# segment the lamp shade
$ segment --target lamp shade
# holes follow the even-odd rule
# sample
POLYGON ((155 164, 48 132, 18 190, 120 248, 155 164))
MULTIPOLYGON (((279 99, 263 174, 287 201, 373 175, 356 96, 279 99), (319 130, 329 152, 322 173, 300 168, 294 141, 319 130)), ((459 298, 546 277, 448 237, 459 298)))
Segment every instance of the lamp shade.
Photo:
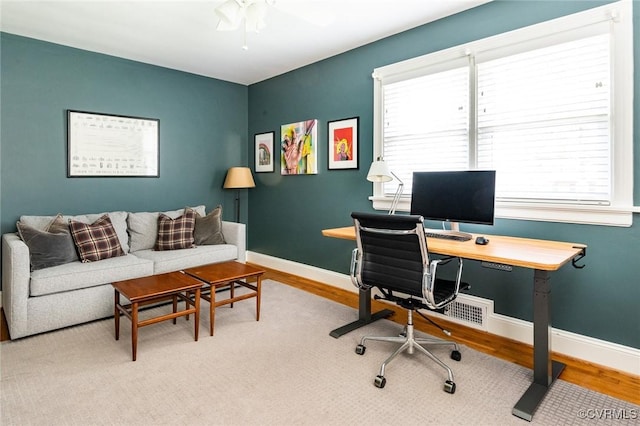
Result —
POLYGON ((387 165, 384 161, 379 159, 380 160, 373 161, 370 167, 369 171, 367 175, 367 180, 371 182, 388 182, 394 179, 387 165))
POLYGON ((228 189, 241 188, 251 188, 255 187, 255 183, 250 169, 247 167, 231 167, 228 171, 222 188, 228 189))

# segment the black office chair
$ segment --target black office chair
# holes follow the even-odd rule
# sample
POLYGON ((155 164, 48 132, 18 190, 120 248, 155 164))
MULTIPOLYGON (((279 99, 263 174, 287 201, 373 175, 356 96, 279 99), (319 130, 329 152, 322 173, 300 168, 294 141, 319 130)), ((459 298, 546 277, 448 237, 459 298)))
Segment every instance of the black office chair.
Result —
POLYGON ((449 393, 455 393, 455 384, 452 370, 422 345, 449 345, 453 347, 451 358, 458 361, 462 358, 457 343, 434 338, 419 338, 414 336, 413 311, 419 309, 442 310, 457 297, 459 290, 469 288, 468 284, 461 282, 462 268, 463 264, 460 258, 429 259, 422 216, 361 213, 354 213, 352 215, 356 231, 357 248, 353 250, 350 271, 351 279, 355 286, 364 291, 376 286, 382 294, 373 297, 395 303, 408 310, 408 319, 404 332, 398 337, 382 337, 364 336, 356 349, 356 354, 364 355, 366 340, 401 343, 401 346, 382 363, 380 373, 374 380, 375 386, 382 388, 386 385, 385 368, 400 352, 407 351, 410 355, 416 349, 447 370, 448 378, 445 382, 444 390, 449 393), (452 280, 436 278, 437 267, 451 262, 456 277, 452 280))

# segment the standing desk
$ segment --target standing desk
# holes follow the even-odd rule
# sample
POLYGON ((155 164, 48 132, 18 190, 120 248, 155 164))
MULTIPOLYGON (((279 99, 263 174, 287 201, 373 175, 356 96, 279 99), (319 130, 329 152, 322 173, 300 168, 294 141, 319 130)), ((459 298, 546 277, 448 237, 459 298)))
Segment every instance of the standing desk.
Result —
MULTIPOLYGON (((430 253, 533 269, 534 273, 533 288, 533 382, 513 408, 512 414, 531 422, 535 411, 552 384, 564 368, 565 364, 551 360, 551 317, 550 312, 551 300, 550 273, 559 269, 569 262, 580 269, 576 262, 586 254, 586 245, 572 243, 493 235, 483 235, 491 241, 486 245, 475 245, 476 234, 472 239, 464 242, 444 239, 427 238, 428 249, 430 253)), ((348 332, 378 319, 388 316, 392 311, 386 309, 371 315, 370 291, 359 291, 359 320, 330 332, 336 338, 348 332)), ((356 241, 355 228, 351 226, 339 228, 328 229, 321 231, 324 236, 356 241)))

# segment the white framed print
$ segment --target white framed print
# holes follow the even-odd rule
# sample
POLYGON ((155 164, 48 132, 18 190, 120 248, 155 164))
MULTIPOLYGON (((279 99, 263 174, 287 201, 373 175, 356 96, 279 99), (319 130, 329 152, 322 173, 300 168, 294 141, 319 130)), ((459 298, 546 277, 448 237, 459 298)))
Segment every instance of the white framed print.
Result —
POLYGON ((328 122, 328 170, 341 169, 358 169, 359 165, 358 145, 359 117, 354 117, 350 118, 338 120, 328 122))
POLYGON ((274 145, 275 131, 255 134, 254 138, 255 142, 255 173, 274 172, 274 154, 273 149, 274 145))

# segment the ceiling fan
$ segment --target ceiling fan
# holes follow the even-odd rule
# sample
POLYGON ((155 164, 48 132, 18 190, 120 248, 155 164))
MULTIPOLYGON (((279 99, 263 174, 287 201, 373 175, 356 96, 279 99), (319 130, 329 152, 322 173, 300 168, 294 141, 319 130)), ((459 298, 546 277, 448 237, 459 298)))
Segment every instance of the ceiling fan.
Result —
POLYGON ((302 2, 298 0, 226 0, 215 9, 215 13, 219 20, 216 31, 234 31, 240 28, 243 23, 244 37, 244 42, 243 49, 248 50, 246 39, 247 32, 258 32, 266 27, 266 18, 269 8, 276 9, 318 26, 325 26, 330 24, 334 18, 333 14, 328 12, 319 5, 312 2, 302 2))

